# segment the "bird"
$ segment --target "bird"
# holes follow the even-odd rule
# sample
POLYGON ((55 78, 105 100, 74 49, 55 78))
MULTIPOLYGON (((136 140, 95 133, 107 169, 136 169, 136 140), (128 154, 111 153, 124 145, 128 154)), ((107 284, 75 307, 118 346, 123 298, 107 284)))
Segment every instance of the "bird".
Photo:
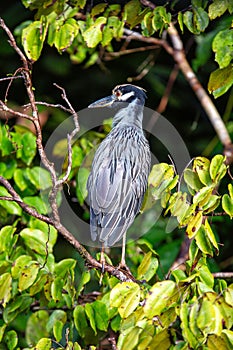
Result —
POLYGON ((95 108, 108 107, 116 109, 116 113, 113 117, 112 129, 106 137, 100 144, 96 152, 91 166, 91 170, 87 182, 88 199, 90 207, 90 225, 91 239, 98 242, 101 247, 101 255, 100 260, 102 264, 102 273, 104 273, 104 266, 105 262, 104 251, 105 247, 111 247, 122 240, 122 253, 119 268, 127 270, 125 259, 126 232, 139 212, 146 191, 151 164, 151 157, 149 144, 144 134, 142 126, 144 105, 147 97, 144 89, 135 85, 129 84, 122 84, 115 87, 112 91, 112 95, 100 99, 88 106, 88 108, 95 108))

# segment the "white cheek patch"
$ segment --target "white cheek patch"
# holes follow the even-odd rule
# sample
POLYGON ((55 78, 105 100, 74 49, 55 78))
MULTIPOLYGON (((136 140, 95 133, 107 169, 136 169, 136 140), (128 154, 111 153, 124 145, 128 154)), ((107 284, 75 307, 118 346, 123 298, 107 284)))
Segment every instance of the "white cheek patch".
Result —
POLYGON ((123 95, 122 95, 117 99, 120 101, 126 101, 131 97, 135 95, 134 91, 132 91, 127 93, 123 95))

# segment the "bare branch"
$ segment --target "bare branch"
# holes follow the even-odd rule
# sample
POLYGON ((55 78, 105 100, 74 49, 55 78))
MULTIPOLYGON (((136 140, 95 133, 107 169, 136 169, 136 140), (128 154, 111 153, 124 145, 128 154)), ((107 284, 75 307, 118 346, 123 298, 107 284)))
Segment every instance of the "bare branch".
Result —
POLYGON ((212 274, 214 275, 213 276, 216 278, 229 279, 233 279, 233 272, 216 272, 212 274))
POLYGON ((0 176, 0 182, 7 190, 12 197, 4 196, 0 196, 0 200, 14 201, 15 202, 28 214, 42 221, 52 225, 53 224, 52 219, 49 218, 37 212, 36 210, 25 203, 24 203, 18 194, 11 185, 4 177, 0 176))
POLYGON ((188 82, 196 94, 208 116, 220 140, 225 147, 229 146, 231 143, 231 138, 221 117, 212 101, 198 80, 187 60, 184 51, 183 44, 175 27, 173 24, 170 24, 168 31, 169 35, 173 44, 174 52, 173 57, 175 61, 176 61, 188 82))
POLYGON ((0 78, 0 82, 6 81, 10 81, 18 79, 22 79, 24 77, 20 75, 18 76, 14 76, 2 78, 0 78))
MULTIPOLYGON (((47 107, 56 108, 54 109, 58 108, 64 111, 64 112, 71 113, 73 112, 68 108, 67 108, 60 104, 54 104, 40 101, 36 101, 35 104, 37 105, 41 105, 47 107)), ((21 106, 26 109, 30 108, 31 106, 30 104, 26 104, 26 105, 21 106)))
POLYGON ((34 120, 35 119, 31 116, 27 114, 16 111, 11 108, 8 107, 4 102, 0 100, 0 110, 4 111, 5 112, 9 113, 16 117, 23 118, 27 119, 33 122, 34 120))

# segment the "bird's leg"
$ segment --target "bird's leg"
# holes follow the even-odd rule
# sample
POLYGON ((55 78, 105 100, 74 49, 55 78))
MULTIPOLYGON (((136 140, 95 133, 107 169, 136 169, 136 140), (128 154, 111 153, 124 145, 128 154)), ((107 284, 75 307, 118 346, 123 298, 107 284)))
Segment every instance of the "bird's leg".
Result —
POLYGON ((126 233, 124 233, 122 243, 122 250, 121 261, 118 267, 120 269, 122 269, 126 271, 131 274, 131 272, 129 268, 126 264, 125 259, 125 254, 126 238, 126 233))
POLYGON ((121 269, 123 266, 123 269, 126 265, 125 258, 125 253, 126 237, 126 232, 123 236, 122 247, 122 252, 120 265, 121 269))
POLYGON ((104 244, 102 244, 101 250, 100 261, 102 266, 101 270, 101 274, 104 274, 105 264, 104 248, 104 244))
POLYGON ((100 259, 101 267, 101 273, 99 283, 100 286, 102 284, 103 274, 104 276, 105 263, 104 248, 104 244, 102 244, 101 251, 100 259))

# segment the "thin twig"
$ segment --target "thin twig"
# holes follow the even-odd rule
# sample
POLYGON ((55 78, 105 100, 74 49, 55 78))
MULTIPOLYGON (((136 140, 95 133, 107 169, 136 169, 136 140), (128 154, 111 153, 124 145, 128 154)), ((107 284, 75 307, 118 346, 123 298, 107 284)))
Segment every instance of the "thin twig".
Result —
POLYGON ((23 79, 23 76, 19 75, 20 76, 14 76, 2 78, 0 78, 0 82, 5 81, 9 81, 19 79, 23 79))
POLYGON ((110 60, 114 58, 117 58, 121 56, 130 54, 140 52, 144 52, 146 51, 158 49, 161 46, 159 45, 153 45, 149 46, 141 47, 137 48, 121 50, 117 52, 105 52, 104 59, 106 61, 110 60))
POLYGON ((24 118, 29 120, 33 122, 34 118, 31 116, 24 113, 19 112, 14 110, 13 109, 8 107, 4 102, 0 100, 0 110, 4 111, 5 112, 9 113, 15 116, 15 117, 24 118))
MULTIPOLYGON (((68 108, 67 108, 60 104, 55 104, 39 101, 35 101, 36 106, 37 105, 40 105, 51 108, 60 109, 66 112, 71 114, 73 112, 68 108)), ((27 109, 31 107, 31 104, 27 104, 22 106, 25 109, 27 109)))

